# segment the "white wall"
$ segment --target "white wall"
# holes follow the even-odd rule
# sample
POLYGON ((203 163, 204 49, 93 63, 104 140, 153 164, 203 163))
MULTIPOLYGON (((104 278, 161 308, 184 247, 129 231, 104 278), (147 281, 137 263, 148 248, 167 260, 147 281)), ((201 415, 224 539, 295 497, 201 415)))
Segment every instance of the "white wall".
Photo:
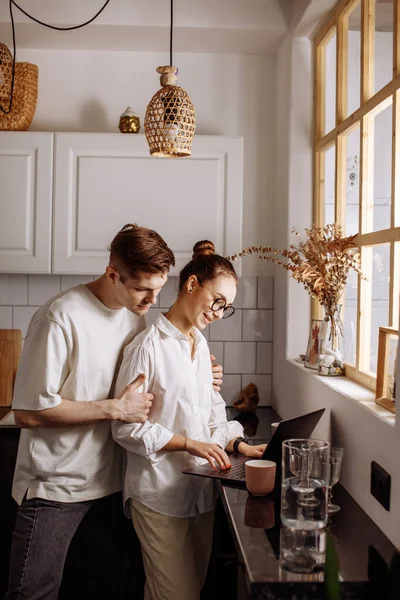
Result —
MULTIPOLYGON (((327 439, 332 438, 332 442, 345 448, 345 455, 341 479, 343 485, 392 541, 400 548, 400 476, 398 462, 400 447, 399 422, 394 426, 383 421, 359 403, 329 387, 321 380, 302 367, 288 362, 285 356, 294 357, 304 351, 309 329, 309 298, 300 285, 289 279, 283 271, 275 270, 275 326, 273 388, 273 403, 279 414, 285 418, 325 406, 327 411, 315 432, 316 437, 327 439), (370 494, 370 465, 372 460, 376 461, 392 475, 391 511, 387 512, 370 494)), ((311 223, 312 192, 312 154, 311 150, 312 106, 311 44, 308 40, 287 38, 279 53, 277 63, 277 116, 278 138, 277 159, 279 167, 277 173, 276 236, 278 245, 285 247, 290 243, 288 233, 293 225, 301 229, 311 223)))
MULTIPOLYGON (((180 70, 178 83, 188 92, 195 106, 198 134, 244 136, 244 183, 243 242, 245 246, 255 244, 270 244, 273 240, 275 161, 275 136, 276 78, 275 59, 269 56, 206 54, 176 54, 174 61, 180 70)), ((149 53, 58 50, 24 50, 18 51, 18 61, 26 60, 39 65, 39 92, 37 108, 31 129, 35 131, 62 131, 117 132, 119 117, 128 104, 139 114, 143 125, 145 110, 151 97, 159 87, 159 77, 155 71, 157 66, 169 62, 166 54, 149 53)), ((270 265, 253 257, 248 257, 243 263, 243 275, 270 273, 270 265)))

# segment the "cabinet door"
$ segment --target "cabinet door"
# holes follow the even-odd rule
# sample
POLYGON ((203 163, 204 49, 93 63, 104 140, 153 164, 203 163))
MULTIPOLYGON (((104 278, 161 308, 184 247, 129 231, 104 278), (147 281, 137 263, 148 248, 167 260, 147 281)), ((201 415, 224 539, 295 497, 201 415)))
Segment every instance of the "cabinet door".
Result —
POLYGON ((9 132, 0 132, 0 272, 25 273, 51 273, 51 244, 53 156, 53 133, 9 132))
POLYGON ((96 274, 104 272, 108 258, 107 246, 118 231, 127 223, 135 223, 154 229, 163 237, 175 253, 177 266, 174 272, 191 259, 193 245, 197 240, 208 239, 214 242, 218 252, 224 255, 235 252, 242 247, 242 181, 243 161, 242 138, 195 136, 192 157, 172 159, 150 157, 144 134, 56 134, 53 257, 53 273, 83 273, 96 274))

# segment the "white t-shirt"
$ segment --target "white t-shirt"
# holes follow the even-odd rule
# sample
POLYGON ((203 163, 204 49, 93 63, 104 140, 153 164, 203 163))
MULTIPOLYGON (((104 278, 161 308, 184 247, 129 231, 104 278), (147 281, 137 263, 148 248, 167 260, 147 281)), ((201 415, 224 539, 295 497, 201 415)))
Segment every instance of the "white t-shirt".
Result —
MULTIPOLYGON (((84 284, 63 292, 50 300, 35 313, 31 320, 25 340, 14 388, 13 409, 37 411, 57 406, 64 399, 76 401, 102 400, 108 398, 121 349, 146 326, 143 320, 126 309, 110 309, 95 297, 84 284)), ((110 421, 105 421, 98 424, 49 428, 22 429, 13 484, 13 497, 20 504, 27 493, 27 499, 36 497, 65 502, 85 501, 105 496, 121 489, 121 475, 120 452, 111 436, 110 421)))
POLYGON ((213 480, 181 474, 182 470, 208 462, 185 452, 159 452, 175 434, 199 441, 216 443, 225 448, 230 440, 243 435, 243 426, 237 421, 227 422, 225 401, 212 387, 212 372, 209 348, 203 335, 195 328, 195 353, 192 361, 189 340, 176 327, 161 314, 153 325, 136 337, 126 348, 116 384, 116 393, 120 392, 125 385, 142 372, 147 376, 143 389, 155 395, 148 420, 143 424, 124 424, 115 420, 112 425, 113 436, 127 451, 127 461, 124 479, 124 502, 132 498, 160 513, 177 517, 189 517, 212 510, 214 503, 213 480))

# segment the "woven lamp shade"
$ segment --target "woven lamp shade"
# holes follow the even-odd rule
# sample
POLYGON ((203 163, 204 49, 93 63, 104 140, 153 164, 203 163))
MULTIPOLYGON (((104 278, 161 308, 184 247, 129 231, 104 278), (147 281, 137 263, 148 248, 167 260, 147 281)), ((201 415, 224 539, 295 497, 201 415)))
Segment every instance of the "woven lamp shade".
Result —
MULTIPOLYGON (((14 130, 23 131, 28 129, 31 124, 35 112, 38 89, 38 67, 33 64, 16 62, 15 66, 13 95, 11 111, 7 114, 0 111, 0 130, 5 130, 9 131, 14 130)), ((6 45, 0 43, 0 105, 4 110, 8 110, 12 85, 12 67, 13 61, 11 53, 6 45)))
POLYGON ((177 68, 172 66, 158 67, 157 72, 161 73, 161 88, 152 98, 146 110, 144 125, 145 133, 151 156, 166 157, 182 157, 191 155, 191 147, 195 129, 195 112, 194 107, 188 95, 183 88, 175 85, 177 68))

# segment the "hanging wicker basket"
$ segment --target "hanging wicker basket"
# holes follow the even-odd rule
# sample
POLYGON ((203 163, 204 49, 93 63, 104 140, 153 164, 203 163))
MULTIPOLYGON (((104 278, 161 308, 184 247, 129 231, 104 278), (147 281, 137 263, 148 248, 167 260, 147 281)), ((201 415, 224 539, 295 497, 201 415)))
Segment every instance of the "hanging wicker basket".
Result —
POLYGON ((158 67, 157 72, 161 74, 161 83, 162 87, 152 98, 146 110, 144 125, 145 132, 151 155, 161 157, 182 157, 191 155, 191 147, 195 129, 195 112, 194 107, 188 95, 184 89, 175 85, 177 68, 173 66, 158 67))
MULTIPOLYGON (((0 111, 0 130, 5 131, 25 131, 30 127, 35 112, 38 89, 38 67, 30 63, 17 63, 15 65, 14 85, 11 111, 7 114, 0 111)), ((9 106, 12 84, 12 71, 13 59, 10 51, 6 45, 0 42, 0 105, 4 110, 8 110, 9 106)))

